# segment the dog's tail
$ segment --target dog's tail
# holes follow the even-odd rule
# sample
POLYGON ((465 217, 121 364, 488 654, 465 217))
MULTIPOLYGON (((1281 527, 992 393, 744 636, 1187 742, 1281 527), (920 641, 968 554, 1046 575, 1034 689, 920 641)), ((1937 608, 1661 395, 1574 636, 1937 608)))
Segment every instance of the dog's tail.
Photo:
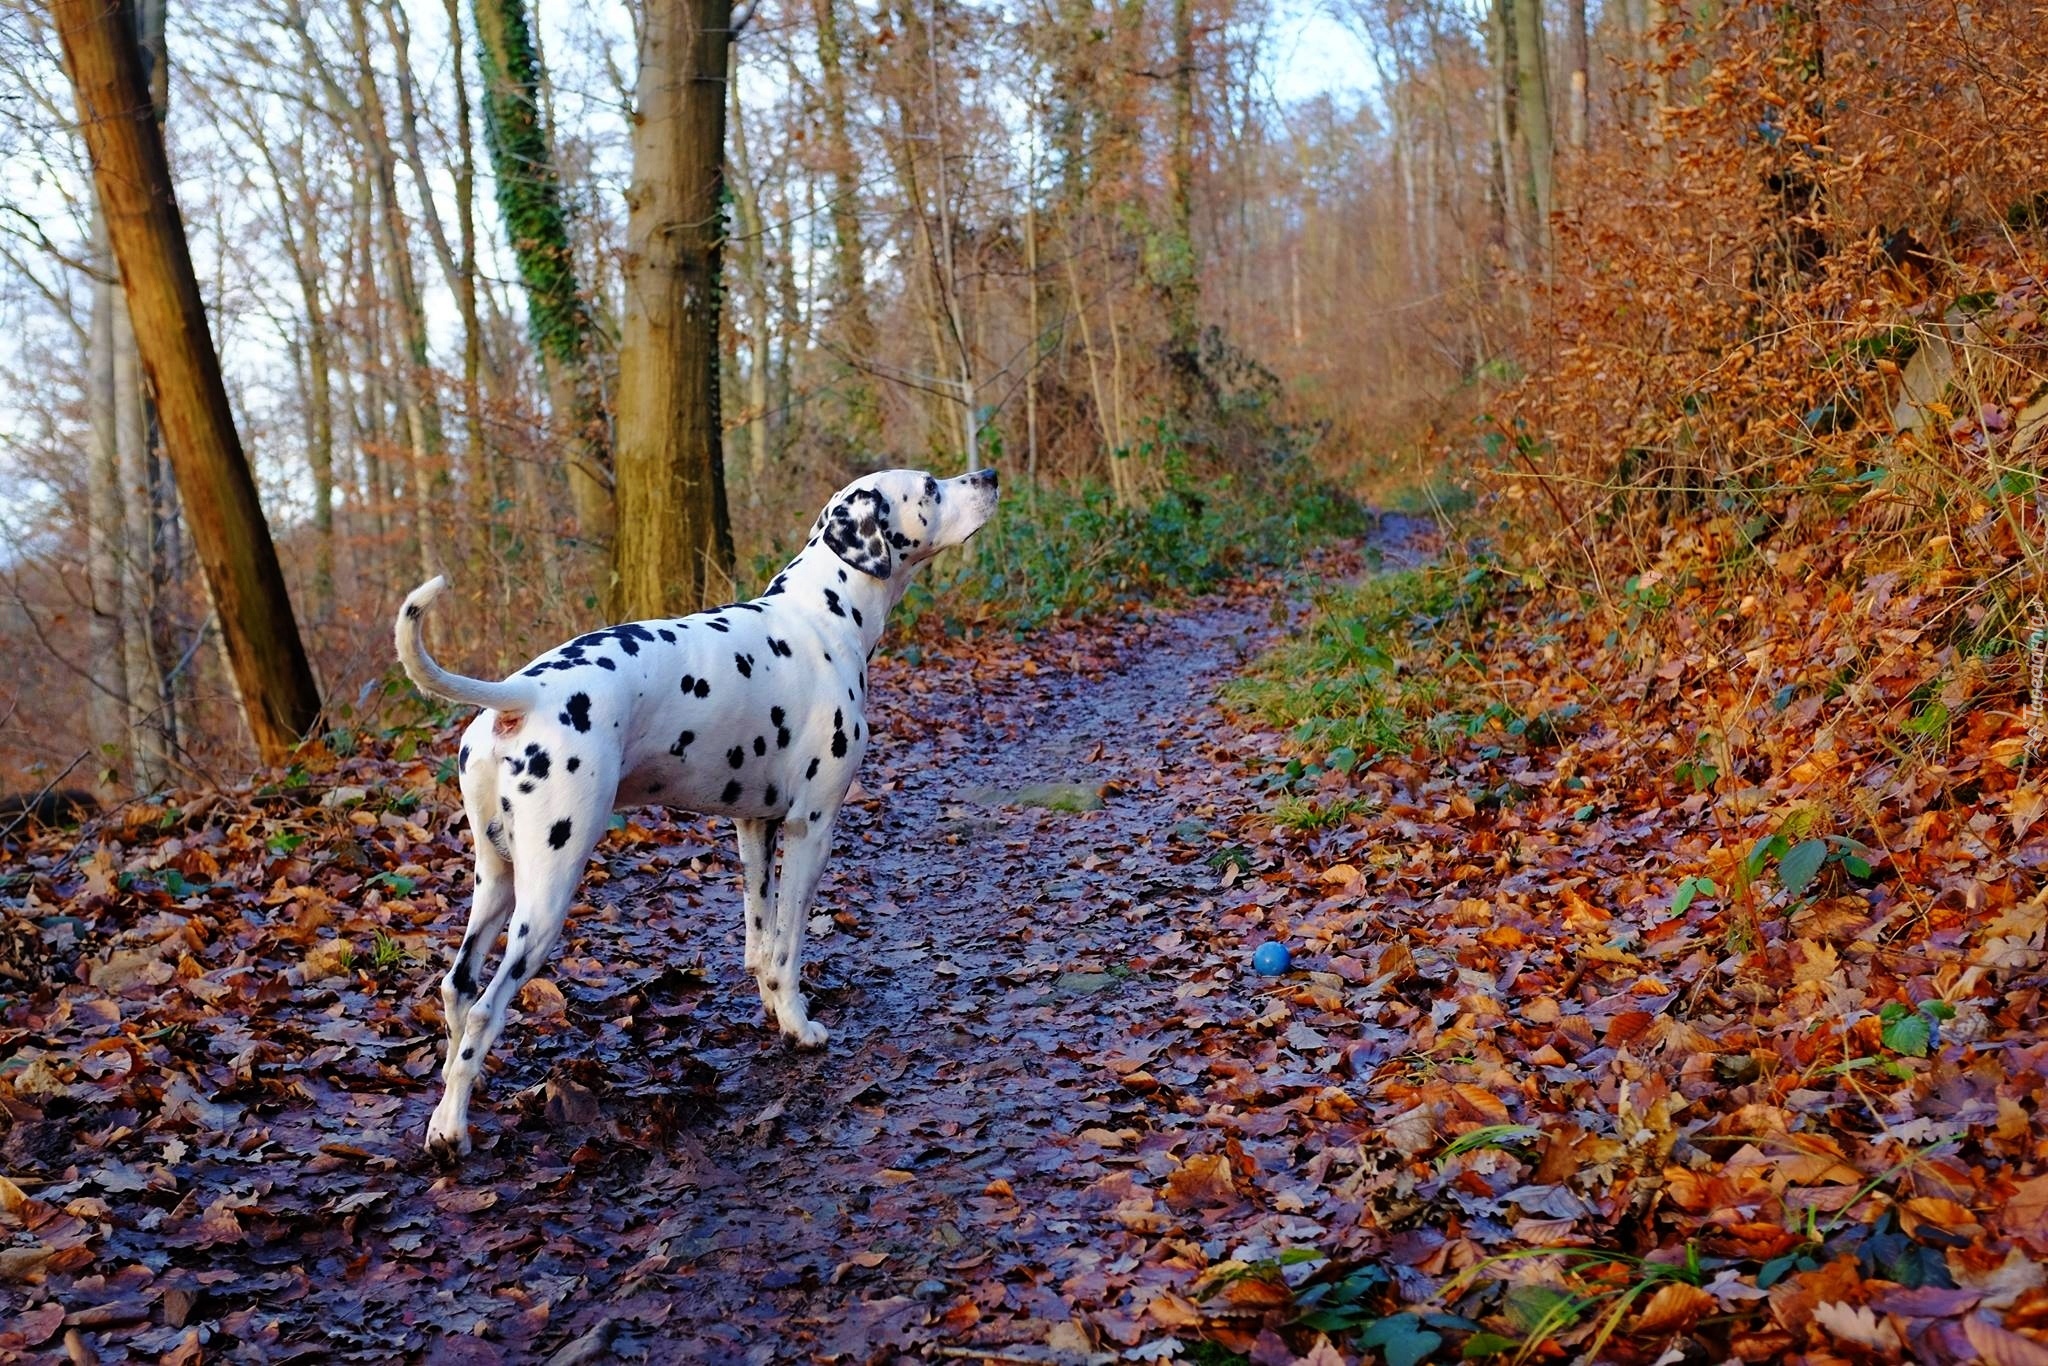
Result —
POLYGON ((454 702, 515 714, 531 711, 539 702, 539 690, 532 680, 517 676, 498 683, 452 673, 438 664, 428 655, 423 642, 421 624, 425 610, 446 589, 446 577, 437 577, 414 590, 406 599, 395 623, 395 650, 407 675, 423 691, 454 702))

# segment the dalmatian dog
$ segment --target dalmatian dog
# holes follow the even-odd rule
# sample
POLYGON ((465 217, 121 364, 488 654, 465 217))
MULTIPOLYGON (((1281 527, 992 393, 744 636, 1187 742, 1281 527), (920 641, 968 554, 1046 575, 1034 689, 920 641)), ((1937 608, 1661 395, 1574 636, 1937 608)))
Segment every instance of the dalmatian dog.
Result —
POLYGON ((460 785, 475 845, 475 889, 469 924, 441 989, 448 1034, 443 1095, 428 1124, 427 1147, 443 1158, 469 1153, 470 1094, 517 991, 544 966, 560 935, 584 866, 615 808, 652 804, 733 817, 744 869, 745 960, 772 1021, 801 1047, 821 1047, 829 1031, 809 1016, 799 983, 811 904, 830 848, 834 823, 866 749, 867 662, 916 568, 942 550, 965 542, 992 517, 999 495, 993 469, 945 480, 911 469, 866 475, 839 491, 814 524, 805 547, 758 598, 677 619, 640 621, 583 634, 497 683, 450 673, 429 657, 422 640, 422 615, 446 585, 437 577, 408 596, 395 623, 396 652, 408 676, 426 693, 484 709, 465 730, 459 754, 460 785), (502 933, 506 946, 486 985, 479 986, 482 966, 502 933))

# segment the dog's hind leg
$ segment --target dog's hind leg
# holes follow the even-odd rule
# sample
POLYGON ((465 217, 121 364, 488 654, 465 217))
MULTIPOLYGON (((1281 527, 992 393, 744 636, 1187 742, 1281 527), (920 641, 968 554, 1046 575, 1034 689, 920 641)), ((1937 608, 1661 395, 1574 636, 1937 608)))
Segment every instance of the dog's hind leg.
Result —
POLYGON ((469 921, 460 945, 440 988, 451 1052, 462 1037, 466 1020, 479 994, 477 975, 513 910, 515 900, 512 867, 488 840, 479 835, 476 847, 475 884, 469 921))
POLYGON ((468 1014, 460 1040, 452 1041, 444 1069, 445 1091, 430 1120, 427 1137, 428 1149, 450 1156, 469 1152, 468 1109, 473 1088, 489 1051, 503 1030, 507 1010, 520 988, 541 969, 558 941, 587 860, 605 826, 603 818, 582 820, 580 830, 572 817, 545 826, 522 822, 515 840, 520 851, 518 904, 499 965, 468 1014), (562 833, 559 844, 548 838, 553 831, 562 833))
POLYGON ((826 1027, 809 1018, 801 989, 802 951, 808 927, 810 909, 830 850, 838 808, 836 801, 814 821, 790 822, 785 826, 785 850, 772 925, 774 938, 763 946, 758 977, 764 997, 782 1032, 804 1047, 820 1047, 830 1039, 826 1027))
MULTIPOLYGON (((776 819, 734 818, 742 865, 745 930, 745 967, 759 983, 763 981, 761 966, 773 934, 772 918, 776 902, 776 858, 783 821, 776 819)), ((763 1004, 773 1012, 773 1003, 764 985, 762 991, 763 1004)))

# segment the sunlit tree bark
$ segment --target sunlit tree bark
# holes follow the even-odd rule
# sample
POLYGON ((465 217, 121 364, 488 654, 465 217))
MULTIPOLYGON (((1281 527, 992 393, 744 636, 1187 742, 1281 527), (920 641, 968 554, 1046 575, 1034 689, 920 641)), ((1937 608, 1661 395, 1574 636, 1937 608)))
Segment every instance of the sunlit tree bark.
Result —
POLYGON ((318 718, 319 700, 248 464, 243 456, 207 324, 126 4, 104 0, 52 0, 51 8, 72 80, 112 254, 119 265, 142 365, 149 376, 168 453, 177 473, 247 724, 266 761, 281 762, 318 718))
POLYGON ((734 554, 724 488, 719 383, 726 91, 732 0, 649 0, 642 25, 628 206, 625 319, 620 358, 617 448, 618 517, 610 597, 614 619, 679 614, 731 590, 734 554))

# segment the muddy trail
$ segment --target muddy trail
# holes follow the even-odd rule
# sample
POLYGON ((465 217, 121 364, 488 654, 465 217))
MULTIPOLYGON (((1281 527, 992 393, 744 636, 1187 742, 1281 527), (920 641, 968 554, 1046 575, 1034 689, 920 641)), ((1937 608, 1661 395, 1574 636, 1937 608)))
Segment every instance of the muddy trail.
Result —
MULTIPOLYGON (((143 1359, 697 1362, 1166 1359, 1200 1318, 1184 1296, 1204 1262, 1320 1239, 1347 1207, 1303 1172, 1302 1122, 1354 1057, 1287 1013, 1287 985, 1248 972, 1273 900, 1235 833, 1259 807, 1256 756, 1213 704, 1214 689, 1290 620, 1286 592, 1266 584, 1169 611, 970 652, 906 649, 876 669, 877 740, 841 824, 811 927, 805 985, 833 1041, 817 1054, 788 1049, 767 1026, 742 969, 736 857, 725 824, 636 813, 600 847, 555 963, 526 993, 478 1097, 475 1155, 443 1171, 418 1150, 440 1063, 435 986, 467 905, 466 837, 448 791, 375 815, 377 782, 425 782, 435 754, 357 761, 325 779, 351 824, 309 837, 258 790, 243 807, 168 813, 194 827, 147 876, 81 844, 31 860, 31 887, 106 911, 54 932, 79 958, 73 986, 55 955, 32 965, 51 986, 9 1014, 10 1124, 0 1155, 21 1236, 0 1279, 0 1357, 143 1359)), ((1391 520, 1375 550, 1410 555, 1422 528, 1391 520)))

